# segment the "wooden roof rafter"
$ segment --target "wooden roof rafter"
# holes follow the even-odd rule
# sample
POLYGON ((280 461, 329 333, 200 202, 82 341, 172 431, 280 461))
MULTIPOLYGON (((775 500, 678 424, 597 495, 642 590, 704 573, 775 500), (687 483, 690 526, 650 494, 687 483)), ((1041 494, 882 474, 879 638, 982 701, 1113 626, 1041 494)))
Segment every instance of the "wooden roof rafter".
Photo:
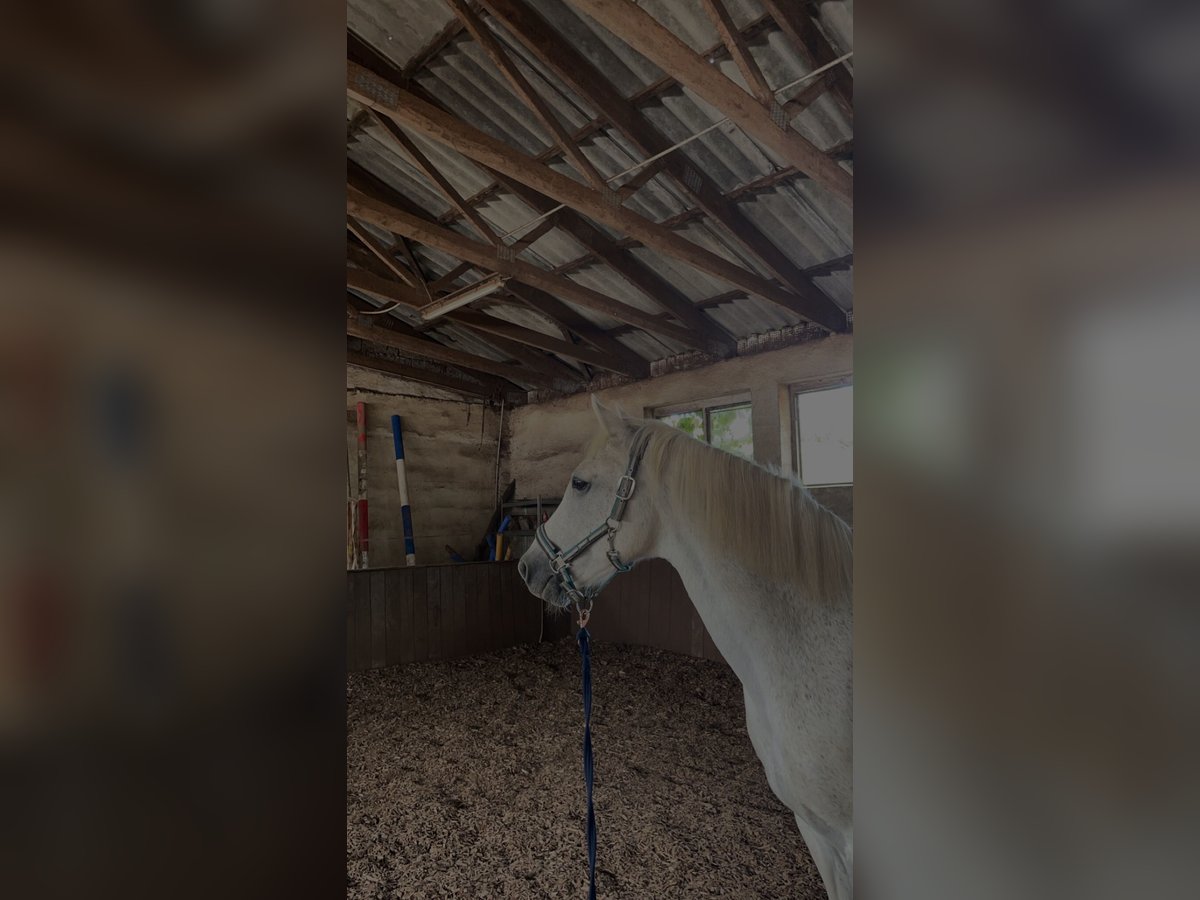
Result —
MULTIPOLYGON (((705 249, 609 200, 611 194, 603 194, 543 166, 501 141, 457 119, 405 89, 391 83, 353 61, 348 66, 347 92, 353 99, 458 151, 471 159, 515 179, 603 224, 641 240, 646 246, 786 308, 832 331, 844 331, 848 325, 844 312, 809 281, 802 282, 796 294, 705 249)), ((682 342, 695 346, 690 336, 682 342)))
MULTIPOLYGON (((647 157, 663 153, 674 146, 593 64, 560 36, 541 15, 522 0, 482 0, 484 7, 506 26, 541 63, 558 76, 647 157)), ((679 150, 664 155, 665 170, 686 193, 694 198, 698 208, 763 265, 794 293, 804 295, 814 308, 824 307, 834 322, 842 315, 840 309, 801 272, 799 268, 730 201, 725 199, 716 183, 679 150)), ((717 71, 717 77, 745 97, 740 89, 717 71)), ((828 323, 813 319, 828 328, 828 323)), ((828 165, 837 165, 826 158, 828 165)))
MULTIPOLYGON (((464 308, 444 314, 444 320, 489 336, 489 344, 499 340, 498 348, 507 353, 516 344, 552 353, 600 368, 637 378, 649 375, 649 365, 633 366, 586 346, 577 345, 475 310, 464 308)), ((426 304, 421 294, 412 288, 361 270, 347 269, 347 286, 385 301, 399 304, 416 313, 426 304)))
POLYGON ((575 167, 594 188, 602 191, 609 189, 607 183, 570 135, 546 102, 535 90, 508 55, 499 41, 464 0, 444 0, 507 80, 515 92, 553 137, 554 142, 575 167))
MULTIPOLYGON (((846 202, 852 198, 853 177, 803 137, 774 118, 771 111, 758 102, 644 10, 629 0, 568 0, 572 5, 588 15, 647 59, 673 75, 688 88, 726 116, 749 136, 783 160, 807 173, 812 180, 846 202)), ((489 9, 495 0, 484 0, 489 9)))

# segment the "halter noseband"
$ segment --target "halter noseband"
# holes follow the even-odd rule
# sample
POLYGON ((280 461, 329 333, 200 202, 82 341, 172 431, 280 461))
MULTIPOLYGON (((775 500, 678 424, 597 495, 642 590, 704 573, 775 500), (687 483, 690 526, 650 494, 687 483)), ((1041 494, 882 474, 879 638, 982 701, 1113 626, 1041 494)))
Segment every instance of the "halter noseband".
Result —
POLYGON ((649 437, 646 426, 642 426, 634 435, 631 445, 629 464, 617 484, 614 502, 608 518, 568 549, 562 551, 546 533, 545 524, 539 524, 535 534, 538 545, 548 556, 552 570, 557 577, 559 585, 568 596, 568 603, 574 602, 579 613, 581 624, 586 624, 594 594, 585 592, 578 588, 571 573, 571 563, 592 545, 606 535, 610 549, 605 553, 609 561, 618 572, 627 572, 633 567, 623 563, 615 546, 615 537, 628 502, 636 487, 636 473, 646 449, 649 437))

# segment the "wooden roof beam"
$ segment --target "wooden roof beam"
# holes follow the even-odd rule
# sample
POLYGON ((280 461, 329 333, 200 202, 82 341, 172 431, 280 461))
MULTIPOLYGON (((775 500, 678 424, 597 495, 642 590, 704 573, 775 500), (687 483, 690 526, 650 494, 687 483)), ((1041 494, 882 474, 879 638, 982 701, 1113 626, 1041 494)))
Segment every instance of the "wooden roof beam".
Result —
POLYGON ((415 287, 418 280, 418 276, 404 268, 365 228, 351 217, 347 218, 347 227, 351 234, 373 254, 388 270, 405 283, 415 287))
MULTIPOLYGON (((789 0, 763 0, 763 6, 774 20, 795 43, 812 68, 817 68, 838 58, 841 54, 833 47, 817 25, 808 10, 789 0)), ((843 64, 832 69, 832 92, 843 112, 852 122, 853 118, 853 79, 843 64)))
POLYGON ((444 0, 508 81, 515 92, 521 98, 551 135, 555 143, 590 184, 598 190, 608 190, 604 179, 572 139, 544 99, 537 93, 507 54, 498 40, 464 0, 444 0))
MULTIPOLYGON (((736 350, 736 342, 700 310, 696 308, 687 296, 627 251, 617 248, 614 241, 572 209, 563 209, 558 212, 559 227, 588 249, 631 284, 647 295, 686 326, 695 330, 707 340, 708 351, 720 356, 731 356, 736 350)), ((493 172, 498 182, 538 213, 543 213, 555 206, 554 202, 523 184, 493 172)))
MULTIPOLYGON (((677 81, 669 75, 665 75, 660 79, 627 98, 627 102, 636 107, 649 103, 670 90, 679 86, 677 81)), ((749 23, 738 32, 747 41, 769 30, 776 30, 777 26, 769 15, 763 15, 749 23)), ((600 117, 594 119, 579 129, 570 137, 577 145, 610 126, 608 118, 600 117)), ((476 206, 495 196, 502 186, 494 182, 467 198, 468 205, 476 206)), ((729 53, 724 43, 718 43, 702 54, 709 59, 724 59, 729 53)), ((561 150, 556 146, 551 146, 536 156, 538 162, 550 162, 562 156, 561 150)), ((452 210, 439 217, 439 224, 449 224, 461 216, 456 210, 452 210)), ((654 163, 642 170, 656 174, 668 165, 665 158, 660 166, 654 163)), ((384 77, 388 77, 386 70, 366 65, 384 77)), ((639 178, 634 178, 625 184, 636 182, 639 178)), ((624 185, 618 191, 623 192, 624 185)))
MULTIPOLYGON (((529 157, 364 68, 351 62, 348 67, 347 93, 354 99, 453 148, 475 161, 511 177, 615 229, 641 240, 644 245, 786 308, 830 330, 843 332, 848 326, 845 314, 810 282, 803 286, 803 293, 791 293, 756 274, 752 273, 611 201, 615 193, 603 194, 538 164, 529 157)), ((695 347, 695 335, 681 338, 676 328, 673 338, 695 347)), ((531 267, 538 277, 547 277, 544 271, 531 267)), ((641 313, 643 321, 654 318, 641 313)), ((457 254, 466 261, 469 256, 457 254)))
POLYGON ((701 0, 713 25, 729 52, 750 90, 765 107, 771 108, 775 101, 775 96, 759 67, 750 53, 748 46, 741 36, 722 0, 701 0))
MULTIPOLYGON (((661 132, 585 57, 559 36, 546 20, 522 0, 483 0, 484 6, 536 56, 642 152, 649 156, 666 152, 674 143, 661 132)), ((699 208, 727 231, 729 235, 794 292, 808 296, 815 307, 824 307, 835 321, 842 315, 832 300, 804 276, 800 268, 742 213, 735 203, 724 197, 718 185, 705 173, 692 163, 681 149, 664 155, 665 169, 696 202, 699 208)), ((717 72, 720 78, 744 96, 739 89, 717 72)))
POLYGON ((783 161, 809 174, 812 180, 846 202, 852 199, 853 177, 799 134, 774 120, 770 112, 650 15, 629 0, 570 0, 571 4, 588 15, 660 68, 675 75, 681 83, 722 113, 747 134, 783 161))
POLYGON ((505 381, 482 373, 471 373, 469 377, 475 381, 455 375, 459 370, 449 369, 444 373, 365 353, 347 348, 347 364, 422 383, 457 391, 468 395, 492 399, 514 390, 525 390, 505 381))
MULTIPOLYGON (((477 311, 464 308, 447 313, 442 319, 487 335, 503 352, 511 352, 513 343, 552 353, 600 368, 637 378, 649 377, 649 365, 643 360, 640 365, 632 365, 585 346, 580 346, 477 311)), ((418 313, 423 304, 421 295, 413 289, 362 270, 347 268, 347 286, 386 301, 398 303, 418 313)), ((546 372, 552 376, 565 377, 562 372, 546 372)))
POLYGON ((583 316, 569 305, 548 293, 525 285, 513 286, 510 282, 509 289, 510 293, 541 313, 561 328, 573 333, 597 349, 635 369, 646 364, 645 359, 621 342, 616 337, 583 316))
POLYGON ((473 371, 479 371, 500 377, 518 384, 522 383, 552 389, 563 381, 535 371, 464 352, 444 345, 433 340, 403 333, 368 321, 370 317, 347 318, 347 334, 369 342, 399 350, 405 353, 473 371))
POLYGON ((353 191, 347 198, 347 210, 353 215, 484 268, 505 274, 522 283, 539 288, 569 301, 644 329, 662 334, 688 346, 702 348, 704 342, 698 335, 678 325, 661 322, 651 315, 561 276, 555 276, 531 264, 499 252, 500 248, 488 247, 396 207, 353 191))
POLYGON ((456 209, 468 220, 481 237, 498 246, 501 242, 496 234, 473 207, 466 203, 462 197, 449 181, 393 120, 385 116, 380 116, 372 112, 372 118, 385 128, 398 145, 456 209))

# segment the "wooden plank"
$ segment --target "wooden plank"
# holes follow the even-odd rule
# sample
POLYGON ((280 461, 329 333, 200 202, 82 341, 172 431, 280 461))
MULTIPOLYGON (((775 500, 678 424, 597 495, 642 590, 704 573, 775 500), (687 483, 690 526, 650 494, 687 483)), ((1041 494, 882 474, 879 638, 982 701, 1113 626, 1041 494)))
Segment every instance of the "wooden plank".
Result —
POLYGON ((412 625, 413 640, 412 645, 412 661, 428 660, 430 653, 430 634, 427 572, 423 569, 418 568, 413 570, 412 599, 413 612, 412 625))
POLYGON ((621 634, 620 617, 622 612, 620 599, 623 591, 623 585, 628 576, 624 574, 617 574, 595 600, 595 619, 589 626, 589 632, 593 634, 597 640, 614 643, 621 643, 621 634))
MULTIPOLYGON (((627 98, 627 102, 634 108, 654 103, 663 94, 678 90, 678 82, 669 75, 664 75, 627 98)), ((769 15, 762 15, 750 21, 739 31, 744 40, 749 41, 777 27, 769 15)), ((591 120, 572 135, 574 142, 579 144, 612 125, 608 116, 601 116, 591 120)), ((352 58, 391 81, 402 83, 406 79, 395 77, 394 69, 375 60, 357 58, 351 53, 352 58)), ((467 198, 467 202, 474 206, 493 198, 501 187, 494 182, 467 198)), ((701 52, 704 57, 715 62, 727 57, 729 52, 722 41, 701 52)), ((536 156, 537 162, 548 163, 561 157, 561 151, 553 145, 536 156)), ((460 217, 456 210, 450 210, 438 218, 440 224, 448 224, 460 217)), ((524 34, 516 34, 528 47, 542 49, 539 41, 524 34)), ((566 43, 542 20, 544 31, 553 43, 566 43)), ((589 65, 579 74, 580 78, 587 79, 600 73, 589 65)), ((544 63, 554 54, 544 54, 535 53, 544 63)), ((503 0, 504 4, 511 2, 520 5, 520 0, 503 0)), ((536 15, 529 7, 522 7, 529 13, 536 15)), ((506 27, 513 31, 512 24, 506 21, 506 27)), ((591 99, 584 97, 591 105, 595 105, 591 99)), ((490 0, 495 3, 501 0, 490 0)))
POLYGON ((355 573, 354 582, 356 629, 356 671, 365 671, 371 668, 372 635, 370 585, 370 571, 364 570, 355 573))
POLYGON ((523 642, 532 644, 538 642, 541 631, 541 611, 543 604, 541 600, 530 593, 516 570, 516 563, 507 563, 516 594, 520 599, 521 609, 523 613, 523 642))
MULTIPOLYGON (((418 281, 416 275, 408 271, 361 225, 352 218, 348 218, 347 223, 348 230, 392 273, 403 282, 413 287, 417 286, 418 281)), ((378 120, 379 116, 371 115, 378 120)))
POLYGON ((462 566, 454 566, 446 569, 450 577, 451 589, 451 607, 453 612, 452 621, 451 643, 453 655, 457 658, 466 656, 468 652, 469 641, 468 632, 469 623, 468 616, 468 594, 466 584, 466 572, 462 566))
POLYGON ((643 562, 626 575, 628 582, 624 585, 622 598, 623 612, 620 620, 621 624, 623 643, 641 645, 644 641, 646 618, 646 605, 645 600, 647 589, 648 567, 652 562, 643 562))
POLYGON ((345 670, 348 672, 357 671, 357 648, 355 631, 356 619, 355 613, 354 572, 347 571, 345 600, 346 614, 346 643, 345 670))
POLYGON ((510 380, 546 388, 554 388, 559 382, 538 372, 457 350, 431 340, 406 334, 358 319, 348 319, 346 325, 347 334, 378 345, 391 347, 408 354, 434 360, 445 364, 482 372, 510 380))
POLYGON ((798 133, 777 124, 770 112, 648 13, 628 0, 570 0, 571 4, 581 10, 660 68, 672 74, 686 87, 707 103, 719 110, 746 133, 784 162, 795 166, 839 198, 850 202, 853 190, 853 177, 798 133))
POLYGON ((683 583, 676 572, 671 588, 673 617, 672 626, 673 649, 682 654, 689 654, 691 650, 691 635, 692 623, 699 616, 689 596, 683 583))
POLYGON ((470 377, 479 379, 479 383, 473 383, 452 375, 373 356, 352 350, 347 352, 347 364, 453 390, 473 396, 489 398, 498 396, 516 387, 481 373, 470 373, 470 377))
POLYGON ((675 576, 674 570, 664 560, 654 560, 650 574, 647 594, 648 610, 648 641, 653 647, 668 648, 670 631, 671 583, 675 576))
MULTIPOLYGON (((780 27, 790 36, 812 68, 817 68, 832 61, 841 55, 831 44, 802 5, 784 0, 763 0, 763 6, 780 27)), ((833 84, 833 93, 844 114, 853 119, 853 79, 843 64, 830 70, 833 84)))
POLYGON ((764 106, 770 108, 775 99, 774 95, 761 70, 751 55, 748 45, 742 37, 724 4, 719 0, 701 0, 712 23, 742 75, 751 92, 764 106))
POLYGON ((427 627, 428 643, 428 659, 436 660, 445 658, 445 652, 443 640, 444 614, 441 586, 440 569, 431 567, 426 570, 427 603, 428 617, 427 627))
POLYGON ((532 87, 496 39, 464 0, 445 0, 452 10, 508 81, 515 92, 549 132, 557 145, 589 183, 601 190, 607 190, 607 183, 572 139, 547 103, 532 87))
MULTIPOLYGON (((529 348, 546 349, 570 357, 587 356, 592 364, 612 369, 613 365, 601 355, 585 347, 576 352, 574 345, 545 336, 535 331, 467 309, 461 309, 445 314, 442 318, 484 334, 484 340, 509 357, 548 377, 573 382, 578 381, 579 375, 560 361, 529 348)), ((346 270, 347 287, 364 292, 419 313, 424 306, 422 293, 368 271, 348 266, 346 270)), ((425 341, 396 318, 381 314, 367 302, 348 293, 348 304, 372 317, 360 319, 359 323, 391 330, 425 341)), ((645 368, 649 375, 648 363, 645 368)))
POLYGON ((634 366, 584 345, 574 344, 481 312, 461 310, 449 315, 455 323, 485 334, 506 338, 606 370, 628 375, 636 380, 650 377, 650 364, 643 360, 640 365, 634 366))
POLYGON ((415 659, 416 639, 415 635, 414 584, 415 568, 406 568, 400 571, 397 579, 400 631, 398 653, 398 663, 408 663, 415 659))
POLYGON ((385 575, 385 634, 386 638, 385 647, 386 660, 384 665, 393 666, 402 662, 401 645, 403 632, 401 600, 402 594, 401 586, 402 570, 388 569, 385 575))
MULTIPOLYGON (((558 226, 594 253, 611 268, 673 315, 684 325, 694 330, 706 339, 709 351, 720 356, 727 356, 736 351, 736 342, 711 319, 693 305, 689 297, 626 250, 618 248, 613 240, 573 210, 565 208, 558 213, 558 226)), ((545 213, 555 205, 553 201, 521 183, 502 174, 493 173, 499 183, 538 213, 545 213)))
POLYGON ((693 218, 702 212, 725 228, 729 235, 794 291, 808 298, 816 310, 824 307, 833 320, 832 330, 841 330, 835 324, 844 317, 833 301, 766 235, 743 214, 731 197, 724 196, 719 185, 681 150, 671 150, 675 142, 653 125, 636 106, 636 99, 626 99, 603 73, 567 41, 561 38, 550 24, 522 0, 483 0, 484 5, 545 65, 557 75, 619 132, 647 157, 663 154, 664 169, 697 203, 700 209, 687 212, 693 218))
POLYGON ((386 570, 379 569, 371 572, 370 587, 371 619, 371 668, 382 668, 387 665, 386 652, 386 630, 387 626, 386 611, 386 570))
POLYGON ((385 129, 401 149, 439 190, 454 207, 466 218, 481 237, 498 247, 502 242, 496 233, 474 208, 469 206, 449 181, 396 123, 387 117, 382 117, 372 112, 372 118, 385 129))
MULTIPOLYGON (((764 299, 774 302, 831 330, 846 330, 846 320, 823 293, 816 298, 787 291, 765 278, 753 273, 610 200, 609 196, 539 164, 526 155, 418 97, 415 93, 393 85, 359 65, 348 63, 347 95, 408 127, 412 127, 485 166, 517 180, 547 196, 576 209, 595 220, 642 242, 645 246, 672 257, 764 299)), ((349 197, 347 212, 418 241, 430 242, 424 238, 370 217, 370 210, 351 206, 349 197)), ((488 266, 477 245, 467 252, 438 248, 464 259, 488 266)), ((717 77, 739 94, 747 95, 717 72, 717 77)), ((475 245, 452 232, 460 247, 475 245)), ((827 164, 837 168, 837 164, 816 151, 827 164)), ((519 260, 508 263, 529 266, 519 260)))
POLYGON ((704 654, 704 638, 705 628, 702 620, 693 603, 691 606, 690 627, 691 625, 689 648, 688 652, 693 656, 702 657, 704 654))
POLYGON ((524 590, 523 586, 516 577, 511 567, 498 564, 499 572, 504 597, 503 616, 503 623, 500 631, 503 641, 502 646, 514 646, 518 643, 517 630, 517 589, 524 590))
POLYGON ((471 566, 475 577, 476 591, 476 605, 475 609, 477 654, 489 652, 493 649, 491 642, 491 574, 486 564, 478 564, 471 566))
POLYGON ((550 319, 559 327, 573 333, 596 348, 617 359, 624 365, 633 369, 645 364, 645 360, 609 333, 591 322, 565 303, 543 291, 526 286, 513 287, 508 287, 512 294, 550 319))
POLYGON ((703 341, 684 328, 664 321, 564 277, 555 275, 521 260, 498 257, 493 249, 392 205, 360 193, 350 192, 347 197, 347 209, 353 215, 479 266, 508 275, 517 281, 540 289, 560 298, 651 332, 665 336, 689 346, 703 349, 703 341))

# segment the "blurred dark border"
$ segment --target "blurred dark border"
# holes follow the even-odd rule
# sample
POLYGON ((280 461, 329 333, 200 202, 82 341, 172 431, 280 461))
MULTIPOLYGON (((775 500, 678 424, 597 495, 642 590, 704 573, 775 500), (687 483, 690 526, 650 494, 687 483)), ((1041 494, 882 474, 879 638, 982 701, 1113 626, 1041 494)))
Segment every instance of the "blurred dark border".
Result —
POLYGON ((1200 792, 1197 570, 1200 557, 1199 303, 1200 275, 1200 7, 1191 2, 868 2, 855 3, 856 641, 856 885, 864 896, 939 898, 1195 896, 1200 792))
POLYGON ((0 374, 0 798, 0 893, 12 897, 330 897, 344 892, 343 480, 344 378, 344 6, 325 2, 9 4, 0 33, 4 118, 0 128, 0 374))

